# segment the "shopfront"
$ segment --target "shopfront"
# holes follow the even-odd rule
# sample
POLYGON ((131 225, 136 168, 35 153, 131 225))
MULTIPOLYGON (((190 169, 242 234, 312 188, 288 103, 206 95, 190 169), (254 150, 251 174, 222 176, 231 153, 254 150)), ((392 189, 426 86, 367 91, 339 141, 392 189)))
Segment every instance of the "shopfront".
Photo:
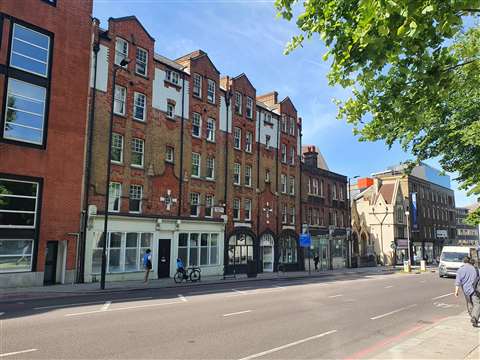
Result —
POLYGON ((238 227, 228 238, 226 260, 226 266, 225 270, 227 274, 232 274, 247 273, 247 266, 249 262, 256 262, 258 258, 258 246, 256 246, 256 239, 255 235, 250 228, 243 228, 238 227))
POLYGON ((278 258, 279 268, 281 268, 285 271, 293 271, 300 270, 300 265, 303 257, 301 255, 299 250, 298 237, 294 230, 283 230, 279 236, 278 249, 279 254, 278 258))

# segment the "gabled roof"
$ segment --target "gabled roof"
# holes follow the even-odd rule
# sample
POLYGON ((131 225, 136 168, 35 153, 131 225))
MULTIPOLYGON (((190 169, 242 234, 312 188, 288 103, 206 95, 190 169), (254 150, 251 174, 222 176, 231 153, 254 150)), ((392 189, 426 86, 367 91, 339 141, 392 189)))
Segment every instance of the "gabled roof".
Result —
POLYGON ((289 96, 288 96, 285 98, 281 101, 280 100, 280 104, 287 102, 291 102, 290 103, 295 110, 297 112, 298 112, 295 106, 289 96))
POLYGON ((241 74, 233 78, 233 80, 237 80, 242 78, 242 77, 246 79, 251 87, 256 90, 256 89, 249 79, 247 75, 245 73, 241 73, 241 74))
POLYGON ((203 57, 206 57, 212 66, 219 75, 220 73, 220 72, 209 57, 207 53, 200 49, 198 49, 175 60, 175 62, 180 62, 188 59, 189 60, 197 60, 203 57))
MULTIPOLYGON (((394 191, 395 189, 395 184, 382 184, 379 190, 379 195, 381 195, 387 204, 392 204, 394 191)), ((378 200, 378 196, 377 197, 375 201, 377 201, 378 200)))
POLYGON ((133 20, 136 21, 143 30, 152 41, 156 41, 155 40, 148 32, 143 25, 138 19, 136 16, 132 15, 130 16, 116 18, 110 17, 109 20, 110 21, 118 22, 125 21, 133 20))

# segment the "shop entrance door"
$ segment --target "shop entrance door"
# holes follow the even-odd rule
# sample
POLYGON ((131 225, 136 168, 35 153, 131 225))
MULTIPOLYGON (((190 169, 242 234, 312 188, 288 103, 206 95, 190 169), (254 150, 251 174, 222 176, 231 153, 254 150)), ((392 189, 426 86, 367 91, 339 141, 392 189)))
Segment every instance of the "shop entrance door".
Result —
POLYGON ((261 245, 262 257, 263 271, 266 272, 273 272, 274 260, 274 240, 272 235, 270 234, 266 234, 262 236, 262 238, 260 244, 261 245))
POLYGON ((48 241, 47 243, 45 260, 44 281, 44 285, 51 285, 55 284, 56 280, 58 248, 58 241, 48 241))
POLYGON ((168 278, 170 274, 170 255, 171 239, 159 239, 158 263, 158 278, 168 278))

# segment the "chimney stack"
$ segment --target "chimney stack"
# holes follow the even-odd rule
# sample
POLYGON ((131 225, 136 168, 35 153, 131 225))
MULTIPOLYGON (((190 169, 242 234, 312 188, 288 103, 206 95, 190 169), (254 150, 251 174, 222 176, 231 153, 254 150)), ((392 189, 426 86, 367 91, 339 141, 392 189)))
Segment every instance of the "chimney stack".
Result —
POLYGON ((315 146, 313 145, 308 145, 304 151, 304 153, 303 151, 304 162, 307 167, 315 168, 319 167, 317 165, 318 153, 315 146))

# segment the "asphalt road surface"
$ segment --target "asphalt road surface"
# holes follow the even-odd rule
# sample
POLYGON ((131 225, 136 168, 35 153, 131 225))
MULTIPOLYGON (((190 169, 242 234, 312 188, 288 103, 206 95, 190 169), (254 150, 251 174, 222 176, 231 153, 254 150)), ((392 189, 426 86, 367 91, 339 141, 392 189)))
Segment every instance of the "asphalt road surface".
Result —
POLYGON ((453 279, 439 279, 437 274, 426 273, 417 275, 393 274, 351 275, 331 278, 259 281, 164 289, 139 290, 127 292, 19 302, 0 303, 0 359, 143 359, 152 358, 175 359, 350 359, 370 357, 426 326, 448 316, 459 314, 464 311, 464 299, 453 297, 453 279))

